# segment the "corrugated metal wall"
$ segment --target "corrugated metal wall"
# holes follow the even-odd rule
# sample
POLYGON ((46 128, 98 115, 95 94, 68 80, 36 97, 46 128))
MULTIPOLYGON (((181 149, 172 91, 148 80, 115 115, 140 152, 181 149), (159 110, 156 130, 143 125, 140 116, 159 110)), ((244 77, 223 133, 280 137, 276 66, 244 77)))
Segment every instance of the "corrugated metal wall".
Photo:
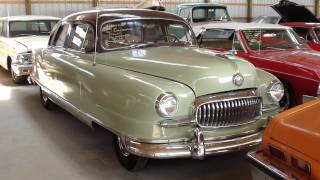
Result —
MULTIPOLYGON (((48 15, 62 17, 71 13, 83 10, 93 9, 92 4, 92 0, 31 0, 32 14, 37 15, 48 15)), ((234 20, 242 21, 246 21, 247 15, 247 0, 209 0, 209 2, 217 3, 221 3, 227 5, 230 13, 234 20)), ((5 16, 10 13, 10 15, 25 15, 25 9, 24 0, 0 0, 0 16, 5 16)), ((269 6, 278 2, 278 0, 253 0, 252 13, 253 18, 262 15, 275 15, 276 13, 269 6)), ((141 2, 141 0, 100 0, 99 3, 101 7, 108 8, 129 8, 133 7, 141 2)), ((175 12, 176 5, 181 3, 202 2, 206 2, 203 0, 162 0, 168 11, 175 12)), ((298 3, 306 5, 313 13, 315 8, 314 6, 315 0, 291 0, 298 3)))

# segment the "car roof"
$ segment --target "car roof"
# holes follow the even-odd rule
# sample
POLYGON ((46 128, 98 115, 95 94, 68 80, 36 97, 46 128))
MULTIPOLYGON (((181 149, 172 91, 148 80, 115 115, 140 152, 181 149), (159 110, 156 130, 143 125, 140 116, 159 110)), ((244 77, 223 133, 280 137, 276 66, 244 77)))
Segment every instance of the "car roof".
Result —
POLYGON ((47 16, 31 15, 25 15, 21 16, 11 16, 1 17, 0 20, 13 21, 23 21, 40 20, 60 20, 60 18, 51 16, 47 16))
POLYGON ((320 23, 314 23, 298 22, 294 22, 290 23, 281 23, 281 25, 293 27, 298 27, 313 28, 320 27, 320 23))
POLYGON ((162 19, 175 20, 185 22, 183 18, 172 13, 157 11, 145 9, 131 9, 125 8, 127 9, 114 9, 94 10, 84 11, 69 15, 69 16, 65 17, 62 21, 69 21, 67 22, 76 21, 84 21, 88 22, 92 24, 96 24, 96 18, 98 14, 101 21, 102 22, 116 20, 137 19, 162 19))
POLYGON ((223 4, 215 3, 183 3, 185 4, 180 4, 179 3, 178 8, 187 8, 202 7, 227 7, 223 4))
POLYGON ((227 23, 213 23, 205 25, 203 26, 207 29, 213 28, 220 29, 232 29, 236 30, 253 29, 290 29, 290 27, 280 25, 276 24, 272 24, 254 23, 244 23, 234 22, 231 22, 227 23))

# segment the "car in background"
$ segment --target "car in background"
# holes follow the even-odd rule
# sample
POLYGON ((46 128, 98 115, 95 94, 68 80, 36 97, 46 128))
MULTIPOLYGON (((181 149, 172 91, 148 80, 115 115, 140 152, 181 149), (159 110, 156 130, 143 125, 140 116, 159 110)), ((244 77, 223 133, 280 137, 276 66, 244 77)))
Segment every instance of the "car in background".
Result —
POLYGON ((252 23, 256 23, 269 24, 279 24, 281 20, 281 17, 279 16, 259 16, 253 20, 252 23))
POLYGON ((320 22, 317 18, 307 7, 285 0, 275 5, 271 6, 280 16, 279 17, 275 16, 270 16, 258 17, 253 23, 263 23, 280 24, 286 26, 292 27, 297 34, 302 38, 306 40, 306 42, 309 46, 311 48, 315 50, 320 51, 320 22))
POLYGON ((182 17, 188 22, 189 22, 195 31, 196 34, 199 28, 200 30, 202 26, 205 26, 209 24, 220 22, 227 22, 232 21, 232 20, 225 5, 216 3, 187 3, 183 4, 180 4, 177 6, 177 10, 176 14, 182 17), (195 29, 194 28, 194 27, 199 27, 195 29))
POLYGON ((56 105, 61 106, 91 127, 100 126, 114 133, 114 144, 119 161, 127 170, 136 170, 145 166, 148 158, 162 159, 191 157, 197 159, 202 159, 206 156, 237 151, 249 148, 260 143, 263 130, 270 118, 279 112, 279 102, 283 95, 283 88, 281 82, 272 74, 256 68, 250 63, 231 55, 226 55, 199 48, 192 29, 183 18, 170 13, 148 10, 110 9, 79 12, 68 16, 55 26, 50 39, 48 48, 39 49, 34 52, 34 70, 31 77, 40 87, 41 102, 45 108, 50 109, 56 105))
POLYGON ((11 72, 12 78, 15 83, 25 83, 29 75, 32 70, 32 62, 31 58, 32 50, 39 48, 43 48, 47 46, 49 38, 49 35, 53 27, 59 20, 59 18, 46 16, 10 16, 0 18, 0 66, 7 70, 11 72))
POLYGON ((248 159, 251 165, 253 180, 268 179, 284 179, 315 180, 320 179, 320 158, 319 154, 320 150, 320 104, 320 100, 313 101, 287 111, 274 117, 267 127, 263 136, 261 150, 254 152, 248 153, 248 159))
POLYGON ((306 101, 320 97, 320 60, 319 62, 320 53, 309 48, 293 31, 290 27, 271 24, 237 23, 220 23, 216 24, 212 24, 206 29, 202 29, 202 32, 197 35, 198 40, 201 47, 210 49, 214 51, 220 51, 233 54, 237 56, 245 59, 252 63, 257 67, 272 73, 280 79, 284 85, 285 90, 285 94, 280 103, 282 110, 285 110, 289 108, 302 103, 306 101))

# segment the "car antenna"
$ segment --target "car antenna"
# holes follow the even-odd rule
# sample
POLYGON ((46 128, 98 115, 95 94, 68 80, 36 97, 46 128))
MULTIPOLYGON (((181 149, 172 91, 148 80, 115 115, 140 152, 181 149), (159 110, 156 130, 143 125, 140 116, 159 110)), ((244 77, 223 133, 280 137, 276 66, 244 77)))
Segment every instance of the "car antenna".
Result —
POLYGON ((95 49, 94 47, 95 54, 94 52, 93 66, 97 65, 96 64, 97 52, 98 36, 98 27, 99 11, 100 11, 99 4, 99 0, 97 0, 96 12, 96 16, 95 29, 95 49))

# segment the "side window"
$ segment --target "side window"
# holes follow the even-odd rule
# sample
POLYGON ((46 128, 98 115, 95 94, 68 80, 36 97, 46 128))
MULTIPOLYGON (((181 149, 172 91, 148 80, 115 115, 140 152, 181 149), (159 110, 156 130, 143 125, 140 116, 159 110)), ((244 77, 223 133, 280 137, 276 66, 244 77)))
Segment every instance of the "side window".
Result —
POLYGON ((68 33, 69 27, 71 25, 66 24, 61 26, 60 26, 56 35, 55 36, 53 45, 57 47, 64 47, 65 43, 68 33))
POLYGON ((185 9, 181 9, 179 15, 188 21, 192 20, 191 19, 190 10, 187 8, 183 8, 185 9))
POLYGON ((75 25, 73 28, 69 43, 68 44, 68 48, 76 50, 85 51, 90 51, 94 49, 95 42, 94 41, 94 31, 91 25, 87 24, 78 24, 80 25, 75 25))
POLYGON ((312 38, 311 38, 309 30, 305 28, 293 28, 296 33, 302 38, 308 41, 312 41, 312 38))
POLYGON ((177 25, 171 24, 173 25, 169 25, 168 32, 168 34, 176 38, 181 42, 187 43, 188 42, 191 40, 191 36, 189 32, 186 32, 186 28, 182 25, 175 24, 177 25))

